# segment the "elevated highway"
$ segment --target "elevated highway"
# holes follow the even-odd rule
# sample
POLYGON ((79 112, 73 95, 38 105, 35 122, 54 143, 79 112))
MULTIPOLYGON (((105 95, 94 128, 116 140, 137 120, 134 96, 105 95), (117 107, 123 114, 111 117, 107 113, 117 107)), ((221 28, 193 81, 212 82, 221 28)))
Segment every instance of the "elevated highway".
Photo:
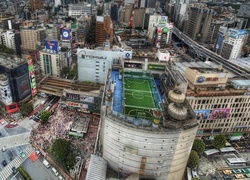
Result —
POLYGON ((206 48, 194 41, 186 35, 181 32, 178 28, 174 27, 173 26, 172 33, 173 33, 182 41, 187 45, 194 50, 194 51, 198 56, 202 56, 206 58, 206 59, 210 59, 215 62, 219 64, 223 65, 223 67, 236 74, 247 79, 250 79, 250 69, 244 68, 245 67, 240 67, 226 59, 215 53, 206 48))

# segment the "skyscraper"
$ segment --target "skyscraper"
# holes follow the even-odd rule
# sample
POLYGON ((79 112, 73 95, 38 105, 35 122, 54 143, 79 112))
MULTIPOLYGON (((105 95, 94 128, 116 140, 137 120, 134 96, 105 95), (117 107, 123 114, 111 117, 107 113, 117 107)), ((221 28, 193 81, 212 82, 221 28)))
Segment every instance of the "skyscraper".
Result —
POLYGON ((194 6, 190 8, 188 18, 188 20, 185 25, 184 30, 184 31, 188 36, 197 41, 206 42, 209 31, 210 23, 211 25, 212 17, 214 12, 212 9, 208 9, 205 5, 195 4, 194 6))

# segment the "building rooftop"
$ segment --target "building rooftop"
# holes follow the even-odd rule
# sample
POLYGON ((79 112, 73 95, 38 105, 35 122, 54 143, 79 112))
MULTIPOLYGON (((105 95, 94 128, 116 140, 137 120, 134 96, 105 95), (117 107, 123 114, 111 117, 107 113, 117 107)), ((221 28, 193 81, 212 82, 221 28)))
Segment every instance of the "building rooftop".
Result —
POLYGON ((86 180, 93 180, 95 179, 102 180, 106 179, 106 175, 107 167, 108 164, 106 160, 103 158, 99 156, 97 156, 93 154, 91 154, 90 160, 87 173, 86 178, 86 180))
POLYGON ((22 64, 28 63, 27 62, 27 61, 23 59, 7 54, 0 54, 0 65, 6 67, 10 69, 20 66, 22 64))

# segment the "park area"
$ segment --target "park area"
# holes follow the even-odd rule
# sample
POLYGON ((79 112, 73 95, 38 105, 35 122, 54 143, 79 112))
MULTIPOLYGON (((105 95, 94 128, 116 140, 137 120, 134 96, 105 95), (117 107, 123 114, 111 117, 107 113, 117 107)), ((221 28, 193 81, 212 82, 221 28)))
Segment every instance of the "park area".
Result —
POLYGON ((155 87, 153 79, 147 78, 136 78, 124 77, 123 82, 123 89, 124 105, 123 103, 124 110, 124 114, 127 116, 138 118, 145 118, 147 119, 152 118, 152 109, 156 108, 154 97, 154 92, 157 96, 157 91, 153 92, 151 87, 155 87))

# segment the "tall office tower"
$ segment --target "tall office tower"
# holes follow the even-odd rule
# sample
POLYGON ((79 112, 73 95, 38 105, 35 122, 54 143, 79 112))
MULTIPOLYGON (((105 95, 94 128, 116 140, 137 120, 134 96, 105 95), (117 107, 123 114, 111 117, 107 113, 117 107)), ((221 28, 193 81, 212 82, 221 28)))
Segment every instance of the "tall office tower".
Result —
POLYGON ((97 16, 96 23, 96 39, 95 37, 96 42, 99 46, 103 45, 103 44, 107 39, 111 44, 113 41, 113 24, 110 16, 109 15, 105 15, 103 16, 97 16))
POLYGON ((131 60, 124 60, 124 66, 119 71, 123 73, 113 72, 108 76, 105 97, 102 106, 101 117, 102 121, 101 134, 101 147, 103 154, 103 158, 108 161, 108 165, 110 168, 126 177, 133 174, 138 176, 142 179, 158 179, 181 180, 183 176, 196 133, 198 124, 194 113, 192 109, 189 105, 184 95, 187 87, 187 82, 180 73, 179 71, 171 71, 167 70, 161 76, 159 86, 154 83, 153 76, 150 71, 144 71, 149 67, 147 60, 135 69, 136 63, 131 63, 131 60), (158 92, 162 92, 163 92, 164 103, 158 95, 158 92), (148 104, 142 99, 152 97, 151 101, 148 104), (143 87, 142 82, 149 85, 143 87), (162 87, 158 91, 157 87, 162 87), (152 96, 147 93, 151 92, 152 96))
POLYGON ((21 55, 21 36, 19 31, 16 31, 15 34, 15 45, 16 53, 17 55, 21 55))
POLYGON ((44 0, 29 0, 30 2, 31 11, 34 12, 36 10, 44 9, 44 0))
POLYGON ((118 22, 118 4, 116 3, 114 4, 112 4, 111 7, 111 13, 110 13, 112 21, 114 21, 118 22))
POLYGON ((191 38, 196 41, 204 42, 204 43, 206 42, 209 31, 210 23, 211 25, 212 18, 214 11, 211 9, 206 8, 205 5, 195 4, 195 6, 191 7, 189 11, 188 20, 185 25, 184 30, 185 33, 191 38))
POLYGON ((242 29, 246 29, 250 27, 250 20, 249 22, 250 14, 250 4, 248 3, 246 4, 241 4, 240 8, 237 13, 237 17, 243 18, 244 20, 244 24, 242 29))
POLYGON ((22 44, 21 42, 22 55, 23 54, 31 55, 33 60, 37 60, 35 55, 37 50, 37 45, 41 45, 44 43, 45 39, 45 27, 41 27, 39 23, 36 21, 24 21, 23 26, 20 27, 21 40, 22 44))
POLYGON ((175 0, 174 6, 174 10, 173 19, 174 23, 179 25, 180 24, 182 23, 178 21, 180 21, 180 16, 184 16, 187 10, 188 5, 190 0, 175 0))

